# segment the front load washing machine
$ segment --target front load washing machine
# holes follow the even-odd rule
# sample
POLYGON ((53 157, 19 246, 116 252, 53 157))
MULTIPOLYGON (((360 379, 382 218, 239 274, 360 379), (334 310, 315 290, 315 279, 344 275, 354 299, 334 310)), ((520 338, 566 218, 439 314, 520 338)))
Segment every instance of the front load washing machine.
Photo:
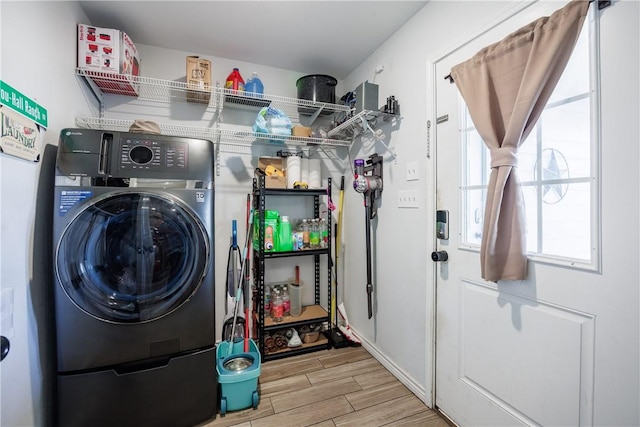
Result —
POLYGON ((60 135, 56 167, 54 227, 54 295, 57 353, 57 419, 60 426, 137 426, 144 425, 191 426, 216 415, 217 383, 215 374, 214 273, 214 158, 212 142, 200 139, 85 129, 63 129, 60 135))

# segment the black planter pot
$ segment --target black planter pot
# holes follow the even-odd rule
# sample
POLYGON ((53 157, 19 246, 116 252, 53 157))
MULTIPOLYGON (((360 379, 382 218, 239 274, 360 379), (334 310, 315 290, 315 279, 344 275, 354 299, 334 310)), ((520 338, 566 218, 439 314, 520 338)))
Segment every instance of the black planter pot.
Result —
MULTIPOLYGON (((324 103, 335 104, 335 88, 338 82, 334 77, 326 75, 317 74, 304 76, 298 79, 296 83, 298 99, 312 101, 318 103, 324 103)), ((304 106, 298 106, 298 112, 307 115, 312 115, 317 109, 304 106)), ((331 114, 332 111, 323 111, 320 114, 331 114)))

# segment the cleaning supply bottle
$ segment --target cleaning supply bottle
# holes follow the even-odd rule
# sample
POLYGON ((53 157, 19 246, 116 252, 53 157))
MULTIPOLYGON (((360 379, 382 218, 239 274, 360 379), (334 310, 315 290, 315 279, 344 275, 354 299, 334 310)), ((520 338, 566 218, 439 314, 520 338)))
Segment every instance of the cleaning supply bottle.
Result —
POLYGON ((280 216, 280 223, 278 227, 279 238, 278 239, 278 252, 284 252, 293 251, 293 246, 291 225, 288 216, 280 216))
POLYGON ((263 98, 264 88, 263 84, 259 78, 257 72, 253 72, 251 78, 246 82, 245 86, 245 90, 246 94, 258 98, 263 98))
POLYGON ((245 84, 244 80, 241 75, 238 68, 234 68, 227 78, 225 85, 225 89, 241 92, 245 90, 245 84))
POLYGON ((309 224, 307 219, 303 219, 301 227, 302 232, 303 236, 303 244, 302 249, 309 249, 310 247, 309 234, 310 229, 309 228, 309 224))
POLYGON ((268 316, 270 313, 271 292, 271 287, 267 285, 266 285, 264 289, 264 304, 263 311, 264 309, 264 314, 268 316))
POLYGON ((290 315, 291 305, 290 300, 290 296, 287 285, 282 286, 282 295, 281 295, 283 303, 283 316, 288 316, 290 315))
POLYGON ((321 219, 320 220, 320 247, 323 248, 328 248, 328 242, 329 244, 327 221, 323 218, 321 219))
POLYGON ((309 231, 309 236, 310 248, 313 249, 318 249, 320 246, 320 235, 318 221, 316 218, 312 219, 309 231))
POLYGON ((304 249, 303 241, 303 237, 302 220, 299 220, 296 227, 295 231, 292 231, 293 234, 294 248, 295 251, 299 251, 304 249))
POLYGON ((273 292, 271 300, 271 317, 274 322, 281 322, 283 318, 283 314, 284 308, 283 301, 279 290, 276 288, 273 292))

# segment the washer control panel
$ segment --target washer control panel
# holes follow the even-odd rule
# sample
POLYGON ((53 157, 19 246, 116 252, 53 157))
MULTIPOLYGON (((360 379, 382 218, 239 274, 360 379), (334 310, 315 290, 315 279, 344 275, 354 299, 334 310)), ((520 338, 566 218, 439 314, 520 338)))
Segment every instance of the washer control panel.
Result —
POLYGON ((188 143, 179 141, 165 141, 158 139, 154 139, 148 135, 142 135, 139 137, 129 134, 121 137, 119 152, 119 160, 120 170, 157 171, 186 171, 188 167, 188 143))

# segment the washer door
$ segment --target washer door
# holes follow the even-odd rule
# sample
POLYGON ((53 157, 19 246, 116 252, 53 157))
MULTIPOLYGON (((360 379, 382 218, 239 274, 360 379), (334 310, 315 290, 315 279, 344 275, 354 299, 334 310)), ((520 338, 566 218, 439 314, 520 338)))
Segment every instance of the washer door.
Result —
POLYGON ((81 309, 90 315, 101 320, 118 323, 133 323, 151 321, 172 312, 182 305, 196 292, 209 266, 209 241, 204 227, 194 214, 175 200, 157 193, 111 193, 89 205, 70 222, 63 233, 56 252, 56 272, 59 283, 72 301, 81 309))

